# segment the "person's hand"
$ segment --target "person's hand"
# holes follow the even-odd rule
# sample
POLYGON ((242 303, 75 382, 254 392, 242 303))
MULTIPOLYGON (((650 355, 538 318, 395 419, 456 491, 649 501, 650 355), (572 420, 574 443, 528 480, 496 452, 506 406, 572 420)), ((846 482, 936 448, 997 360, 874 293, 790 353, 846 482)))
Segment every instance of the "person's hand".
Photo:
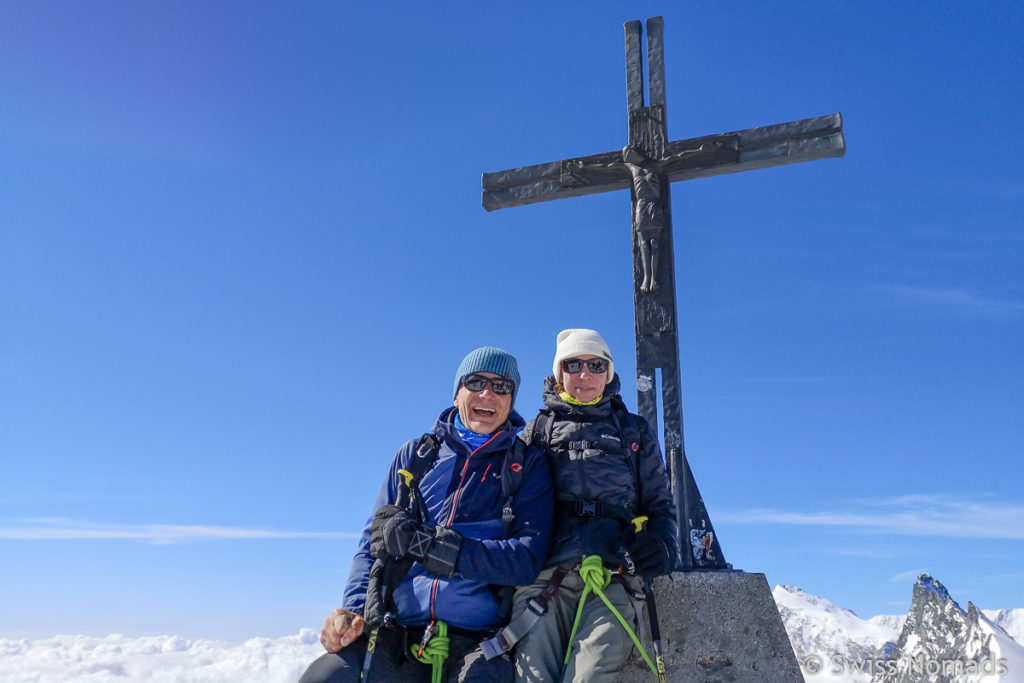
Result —
POLYGON ((392 558, 399 559, 405 557, 408 553, 410 545, 416 532, 423 529, 423 525, 406 509, 392 505, 385 505, 378 509, 371 526, 371 532, 369 548, 370 554, 378 558, 392 558))
POLYGON ((340 608, 335 610, 326 620, 319 640, 329 653, 336 653, 349 645, 362 635, 365 625, 363 617, 354 612, 340 608))
POLYGON ((407 510, 391 505, 380 507, 372 522, 369 551, 374 557, 400 559, 408 557, 418 560, 428 572, 440 577, 449 578, 453 576, 464 539, 460 532, 440 526, 432 527, 422 524, 407 510))
POLYGON ((627 548, 635 564, 637 573, 648 578, 668 573, 672 569, 668 565, 671 557, 664 544, 654 535, 645 529, 636 534, 630 541, 627 548))

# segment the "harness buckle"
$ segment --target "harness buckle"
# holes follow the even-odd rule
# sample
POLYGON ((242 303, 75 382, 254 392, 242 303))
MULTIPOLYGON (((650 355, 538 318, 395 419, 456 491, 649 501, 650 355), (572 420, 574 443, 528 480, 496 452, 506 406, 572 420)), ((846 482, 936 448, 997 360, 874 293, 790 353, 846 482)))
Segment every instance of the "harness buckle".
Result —
POLYGON ((490 660, 505 654, 512 647, 507 645, 502 632, 499 632, 495 637, 481 642, 480 646, 486 660, 490 660))
POLYGON ((580 501, 578 514, 581 516, 587 516, 589 517, 598 515, 598 505, 597 501, 580 501))
POLYGON ((541 617, 546 611, 546 606, 542 604, 535 598, 531 598, 526 604, 526 608, 530 611, 537 615, 537 617, 541 617))

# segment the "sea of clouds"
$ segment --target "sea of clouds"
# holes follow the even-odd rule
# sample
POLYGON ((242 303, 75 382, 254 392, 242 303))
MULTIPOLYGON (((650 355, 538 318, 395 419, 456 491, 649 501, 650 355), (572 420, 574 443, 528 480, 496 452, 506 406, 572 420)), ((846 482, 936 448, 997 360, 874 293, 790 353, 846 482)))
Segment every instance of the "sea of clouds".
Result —
POLYGON ((40 639, 0 639, 0 681, 7 683, 230 683, 294 683, 312 660, 324 653, 316 632, 304 628, 299 634, 277 638, 253 638, 240 644, 206 639, 188 639, 177 636, 160 636, 131 638, 116 634, 101 638, 78 635, 71 635, 40 639))

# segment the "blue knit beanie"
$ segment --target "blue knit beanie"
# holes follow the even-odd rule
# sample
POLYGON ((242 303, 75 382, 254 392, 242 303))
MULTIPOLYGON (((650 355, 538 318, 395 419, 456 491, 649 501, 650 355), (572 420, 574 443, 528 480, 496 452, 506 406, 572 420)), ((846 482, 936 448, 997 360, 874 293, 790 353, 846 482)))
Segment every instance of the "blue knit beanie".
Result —
POLYGON ((457 395, 463 380, 466 376, 478 372, 489 372, 500 376, 513 382, 512 404, 513 406, 520 383, 520 378, 516 358, 504 350, 490 346, 474 349, 462 361, 455 375, 454 394, 457 395))

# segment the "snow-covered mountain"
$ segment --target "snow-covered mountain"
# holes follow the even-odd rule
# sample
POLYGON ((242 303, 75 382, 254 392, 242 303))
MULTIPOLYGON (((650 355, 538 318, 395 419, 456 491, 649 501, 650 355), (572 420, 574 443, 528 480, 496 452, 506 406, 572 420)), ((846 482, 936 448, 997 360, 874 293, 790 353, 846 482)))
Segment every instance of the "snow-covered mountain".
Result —
POLYGON ((1000 627, 1018 643, 1024 645, 1024 609, 1019 609, 1011 610, 1004 609, 1000 610, 981 610, 985 617, 990 621, 1000 627))
POLYGON ((903 617, 884 616, 865 621, 849 610, 838 607, 828 600, 790 586, 776 586, 773 595, 800 665, 808 682, 867 683, 871 678, 871 667, 875 661, 884 661, 891 652, 902 627, 903 617))
POLYGON ((922 573, 914 587, 911 607, 890 659, 881 671, 876 671, 873 681, 877 683, 973 683, 983 681, 1024 680, 1024 647, 1017 643, 1001 628, 991 621, 972 604, 965 610, 951 597, 945 587, 929 575, 922 573))
POLYGON ((886 615, 866 620, 821 598, 792 587, 776 586, 773 595, 808 683, 990 683, 1024 683, 1024 646, 1013 637, 1020 638, 1024 614, 1022 609, 981 612, 971 603, 965 611, 938 581, 922 573, 914 587, 911 608, 905 617, 886 615))

